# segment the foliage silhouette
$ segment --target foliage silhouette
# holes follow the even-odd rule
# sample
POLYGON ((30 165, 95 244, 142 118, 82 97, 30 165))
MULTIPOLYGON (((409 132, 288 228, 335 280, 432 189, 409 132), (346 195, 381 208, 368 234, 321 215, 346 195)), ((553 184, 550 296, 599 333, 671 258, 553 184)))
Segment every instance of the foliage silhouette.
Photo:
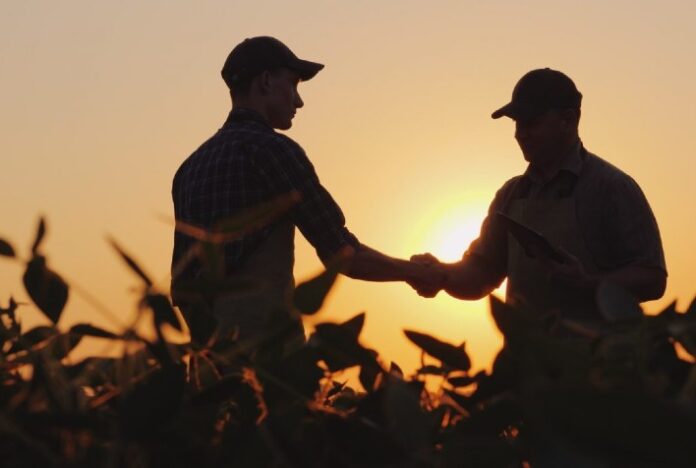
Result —
MULTIPOLYGON (((598 300, 611 324, 600 331, 551 313, 513 308, 491 295, 491 313, 506 341, 489 372, 471 373, 471 361, 464 348, 413 330, 404 334, 429 357, 413 375, 407 377, 396 363, 386 364, 359 340, 366 317, 362 312, 344 323, 319 323, 305 345, 288 349, 281 344, 291 331, 280 310, 264 334, 241 341, 234 333, 221 334, 212 315, 205 308, 181 321, 176 310, 133 257, 112 240, 112 246, 142 283, 139 315, 150 314, 156 336, 145 339, 132 326, 110 331, 87 323, 76 324, 66 330, 58 326, 69 286, 49 268, 39 251, 47 226, 41 219, 23 280, 28 294, 51 323, 23 331, 20 321, 23 305, 10 296, 7 307, 0 308, 0 452, 3 466, 130 466, 453 467, 588 466, 693 466, 696 459, 696 368, 696 300, 683 312, 673 303, 657 316, 645 316, 631 297, 608 285, 599 289, 598 300), (85 336, 124 346, 120 357, 88 357, 76 363, 65 358, 85 336), (358 366, 361 390, 339 381, 339 371, 358 366), (167 327, 187 332, 190 340, 176 344, 165 337, 167 327), (692 359, 679 358, 675 345, 692 359)), ((325 272, 298 286, 290 313, 318 314, 341 266, 339 261, 325 272)), ((217 289, 246 287, 240 283, 190 284, 190 293, 211 297, 217 289)), ((271 204, 250 218, 255 224, 275 217, 282 211, 271 204)), ((9 241, 0 241, 0 255, 19 262, 9 241)), ((245 231, 243 219, 226 223, 233 233, 245 231)))

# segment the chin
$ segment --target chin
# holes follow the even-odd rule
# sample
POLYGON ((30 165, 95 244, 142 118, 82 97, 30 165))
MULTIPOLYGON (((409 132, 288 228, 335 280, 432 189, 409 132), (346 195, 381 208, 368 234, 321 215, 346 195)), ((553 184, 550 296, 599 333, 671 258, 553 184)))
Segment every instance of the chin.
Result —
POLYGON ((287 130, 291 128, 292 126, 292 121, 286 121, 284 122, 278 122, 273 125, 274 128, 281 130, 287 130))

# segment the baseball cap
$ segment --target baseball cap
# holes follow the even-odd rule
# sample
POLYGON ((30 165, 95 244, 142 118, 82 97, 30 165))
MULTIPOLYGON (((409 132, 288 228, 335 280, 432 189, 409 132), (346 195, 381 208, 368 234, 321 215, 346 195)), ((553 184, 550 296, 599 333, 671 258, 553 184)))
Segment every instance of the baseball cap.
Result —
POLYGON ((551 109, 564 109, 569 108, 580 109, 582 95, 577 89, 573 81, 562 72, 548 68, 531 70, 520 79, 513 90, 511 102, 492 113, 492 118, 496 119, 505 116, 509 117, 515 120, 524 120, 533 118, 551 109))
POLYGON ((229 54, 221 71, 222 78, 231 89, 235 85, 250 79, 264 71, 284 67, 296 71, 303 81, 312 79, 325 65, 300 59, 284 44, 278 39, 267 36, 260 36, 246 39, 237 45, 229 54))

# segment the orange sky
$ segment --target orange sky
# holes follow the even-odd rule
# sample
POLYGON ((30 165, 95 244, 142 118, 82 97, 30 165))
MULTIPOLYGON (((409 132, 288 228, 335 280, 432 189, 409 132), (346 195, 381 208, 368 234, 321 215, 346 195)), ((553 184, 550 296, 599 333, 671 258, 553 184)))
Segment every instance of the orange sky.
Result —
MULTIPOLYGON (((283 40, 301 56, 327 64, 325 71, 299 88, 305 102, 288 134, 304 146, 324 183, 345 211, 349 227, 365 244, 403 258, 426 250, 455 259, 472 239, 498 186, 525 168, 514 139, 512 121, 490 119, 490 112, 507 101, 517 78, 530 69, 547 66, 567 72, 584 94, 581 134, 588 148, 631 174, 646 192, 660 225, 670 274, 666 299, 645 305, 652 312, 676 297, 684 308, 696 293, 693 282, 696 182, 690 161, 696 152, 696 86, 694 7, 687 1, 639 2, 479 1, 375 1, 308 1, 94 2, 75 2, 29 1, 5 3, 0 20, 0 151, 3 163, 0 175, 0 236, 12 240, 18 248, 28 249, 39 213, 47 215, 50 232, 44 247, 53 266, 110 305, 116 314, 129 317, 136 297, 128 290, 137 282, 111 251, 103 236, 114 235, 165 286, 172 243, 171 227, 158 220, 157 214, 171 214, 170 183, 178 164, 221 125, 230 106, 219 71, 230 48, 245 37, 269 33, 283 40)), ((466 303, 446 297, 422 300, 403 284, 372 284, 343 278, 319 319, 342 320, 367 310, 365 341, 410 371, 419 356, 400 332, 411 327, 456 342, 466 341, 476 367, 486 367, 500 344, 483 302, 466 303)), ((18 266, 0 260, 0 304, 11 294, 25 299, 18 266)), ((64 315, 65 324, 80 320, 111 327, 111 323, 74 295, 64 315)), ((298 241, 296 276, 302 280, 321 266, 305 240, 298 241)), ((27 325, 41 320, 34 310, 24 309, 27 325)))

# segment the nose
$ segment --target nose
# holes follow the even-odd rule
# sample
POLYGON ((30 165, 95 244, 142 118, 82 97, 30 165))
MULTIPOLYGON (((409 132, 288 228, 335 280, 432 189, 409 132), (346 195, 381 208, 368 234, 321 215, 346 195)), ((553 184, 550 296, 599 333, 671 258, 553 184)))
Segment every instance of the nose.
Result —
POLYGON ((303 100, 302 99, 299 94, 300 93, 296 93, 295 96, 295 102, 294 104, 296 108, 302 108, 304 104, 303 100))

